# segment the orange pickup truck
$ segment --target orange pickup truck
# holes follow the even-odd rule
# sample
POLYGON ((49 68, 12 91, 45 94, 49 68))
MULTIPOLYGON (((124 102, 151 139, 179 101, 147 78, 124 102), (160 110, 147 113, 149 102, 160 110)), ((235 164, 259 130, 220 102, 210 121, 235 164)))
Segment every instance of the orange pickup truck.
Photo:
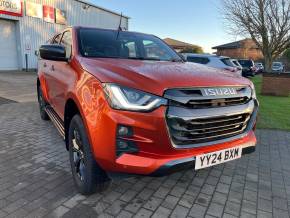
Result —
POLYGON ((186 168, 201 169, 237 159, 243 155, 255 151, 256 139, 254 132, 258 108, 258 103, 252 82, 245 78, 223 71, 192 63, 188 63, 162 40, 152 35, 132 32, 81 27, 71 27, 58 34, 45 45, 40 46, 37 87, 41 118, 53 122, 63 137, 69 154, 74 182, 80 193, 89 195, 101 188, 110 180, 108 173, 112 172, 160 176, 186 168))

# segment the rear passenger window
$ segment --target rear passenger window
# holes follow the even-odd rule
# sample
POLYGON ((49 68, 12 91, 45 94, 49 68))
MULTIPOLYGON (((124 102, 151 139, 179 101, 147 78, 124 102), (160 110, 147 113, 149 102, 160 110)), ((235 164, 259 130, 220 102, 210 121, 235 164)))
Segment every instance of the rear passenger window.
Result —
POLYGON ((208 58, 200 57, 192 57, 188 56, 187 59, 188 62, 198 63, 201 64, 205 64, 209 63, 209 59, 208 58))

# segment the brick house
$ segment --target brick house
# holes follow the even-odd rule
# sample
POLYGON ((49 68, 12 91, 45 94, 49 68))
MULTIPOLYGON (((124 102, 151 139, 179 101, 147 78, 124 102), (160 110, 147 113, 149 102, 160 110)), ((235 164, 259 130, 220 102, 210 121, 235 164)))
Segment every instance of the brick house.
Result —
POLYGON ((243 59, 252 59, 255 61, 263 59, 263 55, 261 51, 256 44, 252 39, 246 39, 238 41, 213 47, 212 49, 216 49, 217 50, 216 54, 220 56, 227 56, 232 58, 243 59))
POLYGON ((162 40, 164 41, 175 50, 175 51, 180 52, 185 49, 189 47, 199 47, 201 49, 199 46, 188 43, 173 39, 169 38, 166 38, 162 40))

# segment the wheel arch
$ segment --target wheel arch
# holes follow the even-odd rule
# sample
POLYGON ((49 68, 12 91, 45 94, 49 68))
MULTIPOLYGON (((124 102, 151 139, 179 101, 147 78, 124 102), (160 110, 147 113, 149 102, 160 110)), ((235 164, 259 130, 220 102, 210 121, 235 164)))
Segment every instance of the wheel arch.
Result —
POLYGON ((64 119, 65 137, 65 141, 67 151, 69 148, 68 140, 69 126, 72 119, 76 114, 80 114, 78 115, 82 116, 81 111, 78 106, 78 105, 74 99, 73 98, 69 98, 66 102, 65 106, 64 115, 64 119))

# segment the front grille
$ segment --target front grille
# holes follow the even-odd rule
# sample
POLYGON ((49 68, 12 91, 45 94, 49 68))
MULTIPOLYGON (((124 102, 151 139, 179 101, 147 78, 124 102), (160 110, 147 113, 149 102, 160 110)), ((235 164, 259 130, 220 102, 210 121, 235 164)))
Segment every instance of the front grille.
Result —
POLYGON ((192 100, 191 100, 185 104, 174 101, 170 101, 170 103, 169 104, 173 106, 177 106, 189 108, 194 109, 200 109, 207 108, 222 107, 231 106, 245 104, 251 100, 247 97, 238 97, 234 98, 229 98, 211 99, 206 99, 198 100, 200 99, 192 100))
POLYGON ((256 103, 251 97, 251 91, 250 87, 235 87, 236 91, 234 94, 226 95, 212 96, 206 95, 205 88, 185 89, 175 89, 167 90, 164 95, 169 101, 169 105, 166 116, 166 121, 171 139, 175 147, 182 148, 204 146, 216 143, 218 141, 224 141, 245 133, 251 128, 252 123, 253 113, 256 109, 256 103))
POLYGON ((191 144, 204 143, 219 140, 238 135, 244 132, 247 127, 248 123, 250 119, 250 114, 238 114, 238 115, 209 118, 199 119, 185 120, 181 118, 173 117, 168 117, 167 121, 173 142, 177 145, 184 145, 191 144))

